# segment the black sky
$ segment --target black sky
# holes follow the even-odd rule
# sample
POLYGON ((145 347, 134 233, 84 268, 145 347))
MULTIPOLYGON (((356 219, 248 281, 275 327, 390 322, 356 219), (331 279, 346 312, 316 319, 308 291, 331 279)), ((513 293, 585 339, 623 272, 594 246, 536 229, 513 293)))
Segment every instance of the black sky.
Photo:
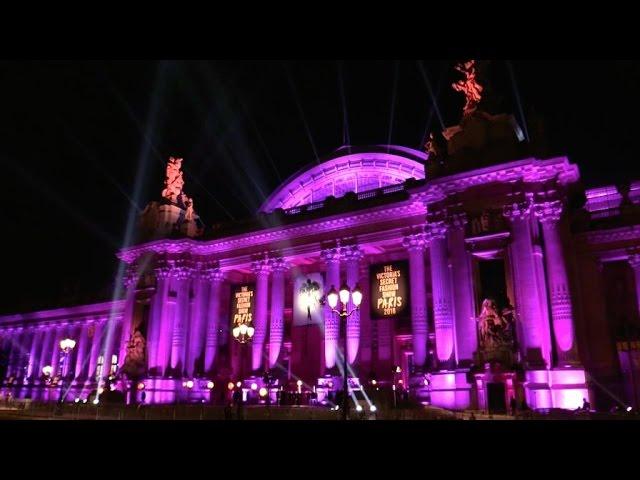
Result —
MULTIPOLYGON (((419 148, 429 119, 433 128, 440 125, 417 61, 368 61, 138 61, 0 62, 0 160, 4 174, 3 235, 5 278, 0 314, 110 298, 117 261, 114 254, 122 246, 129 208, 141 208, 161 193, 165 158, 172 154, 185 157, 186 190, 206 224, 250 216, 273 189, 292 173, 343 145, 342 78, 351 145, 386 143, 392 121, 391 143, 419 148), (134 187, 140 160, 146 165, 137 196, 134 187)), ((504 109, 521 119, 514 91, 515 84, 525 116, 534 111, 544 117, 552 153, 566 155, 580 167, 586 186, 625 181, 640 177, 636 159, 637 113, 640 109, 640 62, 538 61, 511 61, 514 84, 506 60, 494 60, 491 67, 494 89, 504 97, 504 109)), ((457 123, 463 99, 449 87, 456 76, 452 61, 423 61, 445 126, 457 123)))

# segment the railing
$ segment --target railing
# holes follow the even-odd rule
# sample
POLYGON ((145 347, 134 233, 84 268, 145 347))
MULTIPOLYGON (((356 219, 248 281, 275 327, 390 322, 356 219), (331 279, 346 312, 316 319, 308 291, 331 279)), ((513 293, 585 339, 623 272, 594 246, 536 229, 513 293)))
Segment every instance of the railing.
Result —
MULTIPOLYGON (((357 200, 364 200, 398 192, 407 189, 404 183, 399 184, 391 185, 372 190, 361 192, 356 194, 357 200)), ((296 215, 301 213, 313 211, 325 207, 326 199, 321 201, 316 202, 305 205, 294 207, 284 210, 285 215, 296 215)))

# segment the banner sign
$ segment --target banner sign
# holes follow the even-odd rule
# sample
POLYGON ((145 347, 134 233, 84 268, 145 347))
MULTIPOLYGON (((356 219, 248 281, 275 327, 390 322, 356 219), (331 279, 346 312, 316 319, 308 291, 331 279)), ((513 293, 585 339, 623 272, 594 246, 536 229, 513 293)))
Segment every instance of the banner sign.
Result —
POLYGON ((324 293, 324 281, 322 273, 311 273, 297 276, 294 281, 293 316, 293 326, 303 326, 313 324, 323 324, 323 308, 320 304, 320 300, 324 293))
POLYGON ((231 312, 232 318, 232 328, 244 324, 251 325, 253 320, 254 306, 255 285, 237 285, 232 288, 232 296, 231 294, 232 304, 231 312))
POLYGON ((370 266, 371 319, 397 318, 403 318, 409 315, 409 296, 408 281, 409 273, 407 261, 392 262, 375 265, 370 266))

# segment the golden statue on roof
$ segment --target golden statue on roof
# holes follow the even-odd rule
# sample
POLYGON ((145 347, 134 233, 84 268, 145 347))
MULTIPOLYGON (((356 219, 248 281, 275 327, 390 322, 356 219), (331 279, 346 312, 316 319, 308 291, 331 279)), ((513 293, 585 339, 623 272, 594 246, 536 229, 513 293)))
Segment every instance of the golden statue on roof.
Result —
POLYGON ((466 62, 458 64, 455 68, 466 77, 452 84, 453 89, 464 94, 466 101, 463 110, 463 115, 468 116, 476 110, 478 104, 482 98, 483 87, 477 82, 477 74, 475 60, 471 60, 466 62))

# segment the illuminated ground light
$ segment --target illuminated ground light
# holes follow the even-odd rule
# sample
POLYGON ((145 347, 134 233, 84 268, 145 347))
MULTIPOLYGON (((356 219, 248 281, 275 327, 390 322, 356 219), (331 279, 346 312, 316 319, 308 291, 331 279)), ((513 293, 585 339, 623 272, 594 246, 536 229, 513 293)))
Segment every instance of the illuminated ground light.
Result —
POLYGON ((375 412, 377 411, 377 407, 375 405, 371 405, 370 410, 371 412, 375 412))
POLYGON ((632 411, 632 407, 630 406, 629 405, 626 409, 627 412, 631 412, 632 411))
POLYGON ((96 405, 100 404, 99 403, 99 399, 97 398, 96 398, 93 400, 93 404, 96 405))
POLYGON ((364 409, 363 408, 361 405, 357 405, 356 407, 356 411, 359 412, 360 412, 364 409))
POLYGON ((80 402, 80 398, 75 398, 74 403, 79 403, 80 402))

